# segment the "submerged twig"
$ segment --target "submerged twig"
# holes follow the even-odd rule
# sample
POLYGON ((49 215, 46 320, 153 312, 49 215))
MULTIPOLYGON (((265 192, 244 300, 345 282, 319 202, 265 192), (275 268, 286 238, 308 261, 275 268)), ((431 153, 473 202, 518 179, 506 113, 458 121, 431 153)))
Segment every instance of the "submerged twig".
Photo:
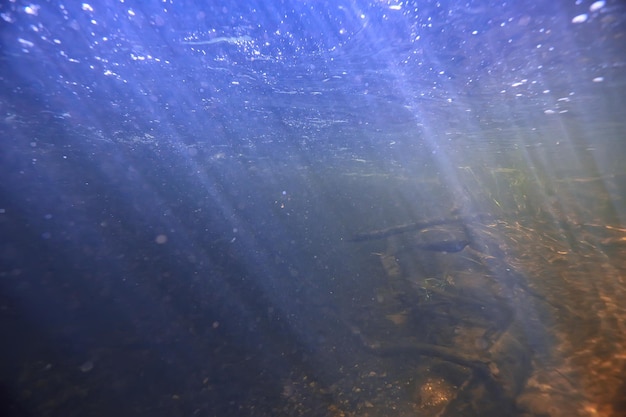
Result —
POLYGON ((460 223, 461 224, 478 221, 492 220, 496 216, 486 213, 478 213, 480 214, 468 215, 462 215, 442 218, 438 218, 396 226, 388 228, 375 230, 370 232, 358 233, 348 240, 352 242, 355 242, 380 239, 406 232, 420 230, 439 225, 460 223))

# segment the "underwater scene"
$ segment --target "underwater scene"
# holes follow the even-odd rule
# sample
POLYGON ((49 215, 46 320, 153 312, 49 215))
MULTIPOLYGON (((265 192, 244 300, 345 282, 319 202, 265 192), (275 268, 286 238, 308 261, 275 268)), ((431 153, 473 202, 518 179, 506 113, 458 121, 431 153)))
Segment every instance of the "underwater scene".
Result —
POLYGON ((618 417, 626 414, 626 5, 620 1, 472 1, 324 0, 23 2, 16 0, 0 4, 0 414, 4 416, 92 416, 567 417, 618 417))

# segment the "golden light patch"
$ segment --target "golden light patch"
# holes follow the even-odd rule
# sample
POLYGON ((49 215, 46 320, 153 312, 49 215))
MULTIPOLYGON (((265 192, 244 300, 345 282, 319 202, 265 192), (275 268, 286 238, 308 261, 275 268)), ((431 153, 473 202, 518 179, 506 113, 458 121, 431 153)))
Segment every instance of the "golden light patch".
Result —
POLYGON ((397 325, 402 325, 406 323, 407 319, 407 314, 405 313, 398 313, 396 314, 392 314, 386 315, 386 318, 394 324, 397 325))

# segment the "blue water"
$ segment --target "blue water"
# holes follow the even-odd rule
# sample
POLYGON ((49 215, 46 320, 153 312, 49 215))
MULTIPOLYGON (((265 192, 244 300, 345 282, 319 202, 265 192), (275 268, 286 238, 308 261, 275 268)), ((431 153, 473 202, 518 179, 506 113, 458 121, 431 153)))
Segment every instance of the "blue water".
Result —
POLYGON ((268 415, 534 415, 619 416, 626 408, 622 401, 626 315, 618 300, 626 294, 624 252, 625 219, 626 10, 620 1, 402 2, 390 1, 76 2, 13 2, 0 5, 0 317, 2 325, 0 388, 3 415, 268 415), (444 226, 427 236, 403 232, 353 243, 354 237, 442 218, 444 226), (423 344, 455 351, 453 360, 445 351, 422 349, 423 344), (477 356, 492 366, 462 362, 477 356), (456 254, 424 248, 463 248, 456 254))

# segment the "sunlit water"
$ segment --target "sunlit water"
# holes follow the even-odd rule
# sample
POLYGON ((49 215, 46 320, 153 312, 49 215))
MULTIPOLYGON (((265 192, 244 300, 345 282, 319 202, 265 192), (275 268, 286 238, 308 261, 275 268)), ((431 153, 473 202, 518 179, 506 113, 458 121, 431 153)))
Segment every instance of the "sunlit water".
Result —
POLYGON ((108 415, 121 412, 125 415, 463 416, 618 416, 624 414, 626 355, 626 217, 624 9, 612 2, 467 6, 455 2, 418 5, 383 2, 329 5, 302 3, 282 11, 277 5, 233 4, 221 7, 16 4, 2 6, 2 143, 0 147, 1 315, 6 342, 2 346, 2 398, 8 415, 108 415))

